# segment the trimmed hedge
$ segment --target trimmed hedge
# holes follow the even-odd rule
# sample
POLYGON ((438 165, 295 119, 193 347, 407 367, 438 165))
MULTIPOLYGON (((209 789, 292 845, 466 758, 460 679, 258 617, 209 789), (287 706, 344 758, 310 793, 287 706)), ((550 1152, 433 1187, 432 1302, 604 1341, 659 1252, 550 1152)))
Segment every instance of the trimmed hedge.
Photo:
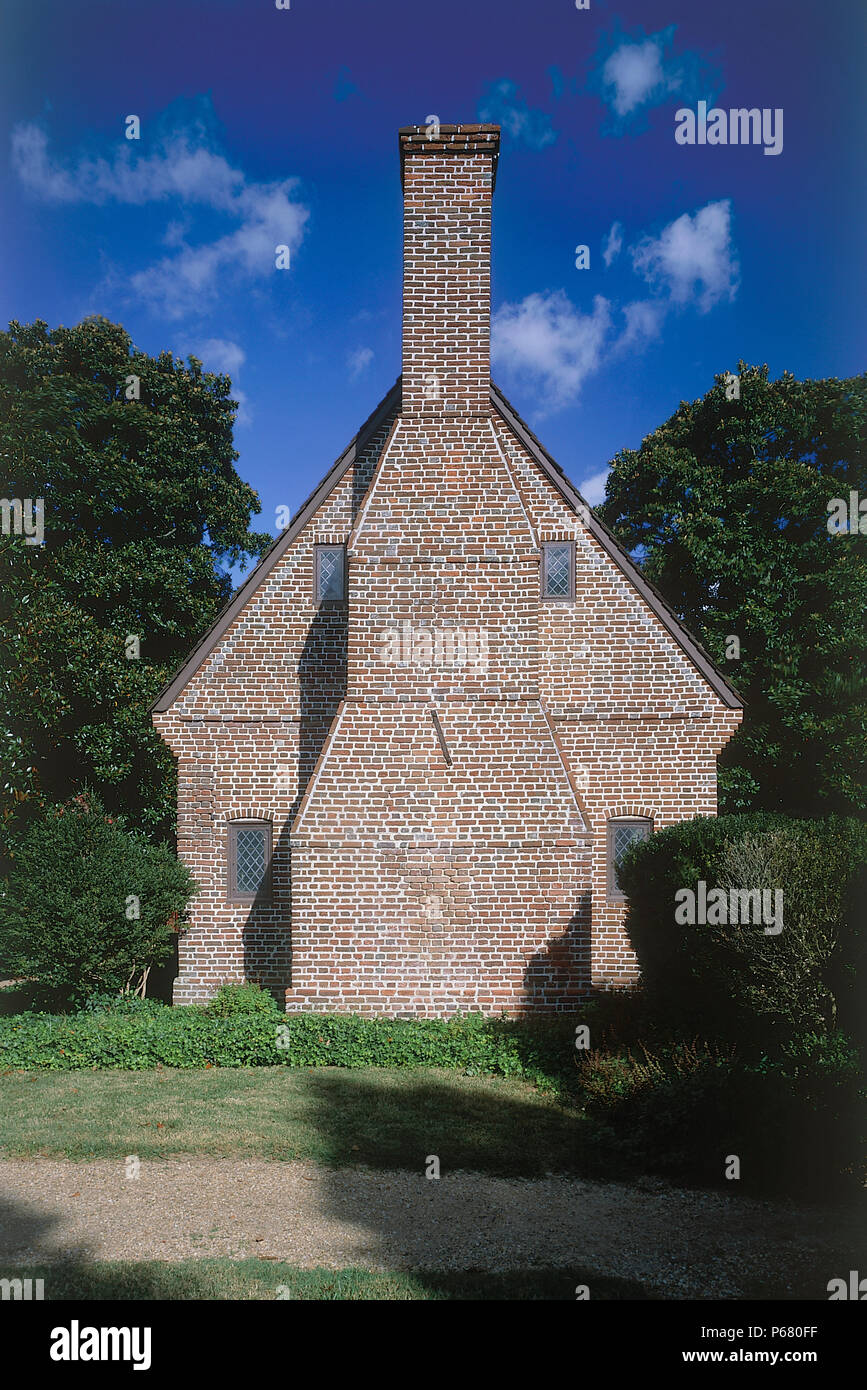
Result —
MULTIPOLYGON (((626 928, 636 952, 648 1001, 669 1027, 709 1039, 768 1044, 800 1032, 828 1030, 835 1023, 834 965, 838 953, 849 963, 845 898, 847 883, 867 858, 867 826, 853 819, 795 820, 776 813, 697 818, 664 829, 626 853, 618 875, 628 897, 626 928), (701 880, 711 887, 783 889, 783 931, 765 935, 761 925, 677 923, 675 913, 676 894, 685 888, 694 891, 701 880)), ((851 968, 845 978, 852 989, 851 968)))
POLYGON ((256 1066, 423 1067, 459 1068, 470 1074, 520 1075, 550 1089, 556 1078, 574 1071, 574 1021, 565 1018, 528 1022, 469 1015, 443 1020, 386 1020, 337 1015, 288 1015, 270 1011, 224 1013, 210 1006, 171 1007, 142 1000, 137 1007, 71 1015, 25 1014, 0 1019, 0 1070, 17 1069, 83 1070, 94 1069, 146 1070, 160 1066, 183 1069, 256 1066))

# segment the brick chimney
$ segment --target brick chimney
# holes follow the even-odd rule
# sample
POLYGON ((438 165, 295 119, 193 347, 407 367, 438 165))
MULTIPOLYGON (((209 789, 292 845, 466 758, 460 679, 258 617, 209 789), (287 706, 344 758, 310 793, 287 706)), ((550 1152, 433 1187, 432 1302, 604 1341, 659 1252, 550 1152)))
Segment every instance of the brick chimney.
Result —
POLYGON ((401 127, 399 140, 404 207, 403 339, 402 413, 406 416, 482 416, 490 414, 490 292, 491 208, 501 132, 495 125, 436 125, 401 127))

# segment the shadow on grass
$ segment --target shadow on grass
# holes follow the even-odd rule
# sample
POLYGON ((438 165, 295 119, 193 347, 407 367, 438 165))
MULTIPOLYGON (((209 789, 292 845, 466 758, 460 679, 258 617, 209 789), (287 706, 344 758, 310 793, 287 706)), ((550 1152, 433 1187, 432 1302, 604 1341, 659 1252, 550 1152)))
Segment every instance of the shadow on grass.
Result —
MULTIPOLYGON (((677 1207, 677 1225, 672 1227, 666 1192, 644 1178, 630 1183, 622 1170, 616 1137, 579 1113, 529 1093, 522 1097, 510 1083, 460 1086, 448 1073, 345 1071, 334 1068, 305 1072, 305 1118, 317 1131, 319 1173, 311 1217, 323 1222, 323 1248, 353 1267, 302 1271, 281 1260, 209 1258, 177 1262, 95 1262, 91 1250, 65 1248, 57 1233, 58 1217, 28 1203, 0 1203, 0 1277, 43 1277, 47 1300, 277 1299, 340 1300, 470 1299, 475 1300, 575 1300, 577 1285, 587 1284, 592 1300, 659 1298, 658 1288, 701 1287, 705 1265, 709 1285, 719 1268, 740 1294, 666 1293, 670 1296, 822 1298, 828 1277, 852 1266, 856 1218, 828 1227, 840 1240, 827 1240, 814 1212, 805 1234, 798 1210, 758 1215, 770 1238, 759 1259, 751 1226, 758 1212, 730 1186, 727 1196, 701 1194, 677 1207), (580 1178, 624 1178, 627 1186, 584 1186, 580 1178), (515 1182, 514 1178, 543 1178, 548 1172, 561 1175, 555 1181, 515 1182), (434 1155, 439 1163, 439 1179, 425 1176, 434 1155)), ((183 1189, 166 1191, 166 1220, 184 1221, 183 1189)), ((286 1201, 285 1226, 306 1218, 286 1201)))
MULTIPOLYGON (((562 1245, 563 1213, 553 1219, 560 1245, 547 1256, 545 1183, 522 1184, 516 1203, 513 1183, 497 1183, 497 1178, 538 1177, 548 1173, 604 1172, 605 1138, 551 1099, 517 1095, 508 1081, 491 1093, 489 1078, 465 1091, 452 1076, 420 1071, 391 1074, 324 1069, 306 1073, 308 1104, 321 1138, 319 1204, 323 1216, 345 1228, 334 1247, 354 1268, 302 1270, 282 1261, 213 1259, 176 1262, 100 1262, 86 1249, 65 1249, 55 1233, 59 1218, 24 1203, 5 1202, 0 1209, 0 1277, 44 1278, 47 1300, 253 1299, 442 1300, 576 1300, 576 1285, 589 1285, 593 1299, 650 1298, 639 1282, 589 1270, 562 1245), (438 1155, 443 1176, 439 1183, 423 1176, 430 1154, 438 1155), (460 1186, 447 1181, 457 1168, 469 1170, 460 1186), (521 1226, 513 1259, 511 1223, 521 1226), (397 1182, 388 1170, 403 1169, 397 1182), (489 1258, 493 1234, 498 1251, 489 1258)), ((183 1193, 167 1194, 167 1220, 174 1205, 183 1213, 183 1193)), ((328 1250, 336 1237, 323 1235, 328 1250)))
POLYGON ((547 1096, 516 1096, 511 1082, 494 1078, 469 1078, 423 1069, 392 1072, 322 1068, 305 1073, 305 1087, 314 1111, 311 1118, 320 1137, 322 1160, 335 1166, 363 1166, 384 1169, 423 1169, 427 1154, 437 1153, 442 1169, 471 1171, 492 1176, 536 1178, 556 1172, 605 1179, 628 1176, 637 1169, 623 1160, 609 1126, 547 1096))

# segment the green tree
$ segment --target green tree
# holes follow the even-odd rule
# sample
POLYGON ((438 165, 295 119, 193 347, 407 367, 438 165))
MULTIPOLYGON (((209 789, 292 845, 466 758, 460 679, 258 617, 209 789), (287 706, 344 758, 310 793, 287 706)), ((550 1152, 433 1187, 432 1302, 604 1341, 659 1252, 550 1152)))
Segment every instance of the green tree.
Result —
POLYGON ((153 729, 147 708, 211 623, 231 592, 230 567, 262 552, 272 537, 248 532, 251 514, 260 510, 256 493, 236 474, 232 432, 235 408, 229 378, 203 372, 201 362, 139 352, 121 325, 92 317, 71 328, 13 324, 0 337, 0 494, 7 499, 44 499, 44 545, 27 544, 24 536, 0 536, 0 812, 8 828, 42 801, 62 801, 87 785, 97 785, 108 809, 125 809, 134 825, 164 836, 174 825, 174 762, 153 729), (140 640, 140 658, 126 656, 130 637, 140 640))
POLYGON ((735 685, 747 703, 743 724, 720 758, 721 810, 778 809, 804 816, 856 812, 867 806, 863 776, 867 705, 865 662, 867 655, 867 539, 862 535, 830 532, 829 503, 855 492, 867 500, 867 470, 863 453, 867 377, 797 381, 789 372, 770 382, 767 368, 738 364, 739 394, 723 374, 703 399, 685 403, 636 450, 624 450, 614 459, 601 516, 735 685), (732 659, 733 637, 739 640, 740 659, 732 659))

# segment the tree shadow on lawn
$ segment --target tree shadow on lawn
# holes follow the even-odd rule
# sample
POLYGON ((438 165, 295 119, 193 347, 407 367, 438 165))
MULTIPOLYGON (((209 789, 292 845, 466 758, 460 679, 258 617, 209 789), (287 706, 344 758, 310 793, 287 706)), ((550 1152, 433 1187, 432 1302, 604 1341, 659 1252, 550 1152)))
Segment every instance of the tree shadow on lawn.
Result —
MULTIPOLYGON (((348 1234, 335 1243, 336 1263, 358 1270, 335 1270, 318 1284, 284 1262, 247 1261, 248 1277, 235 1282, 225 1263, 184 1261, 182 1265, 94 1260, 92 1250, 66 1248, 58 1231, 63 1216, 34 1204, 6 1201, 0 1207, 0 1277, 44 1277, 47 1300, 276 1298, 279 1284, 289 1284, 293 1298, 366 1298, 378 1296, 364 1285, 365 1271, 404 1271, 394 1279, 396 1292, 379 1297, 428 1297, 452 1300, 575 1300, 577 1284, 589 1284, 593 1298, 645 1298, 651 1296, 637 1281, 586 1271, 578 1262, 546 1259, 544 1193, 536 1192, 528 1208, 509 1191, 490 1193, 498 1178, 543 1177, 547 1172, 608 1175, 605 1137, 578 1114, 545 1097, 521 1096, 513 1083, 423 1070, 392 1072, 322 1068, 304 1073, 308 1109, 319 1139, 315 1204, 326 1217, 339 1220, 348 1234), (533 1248, 532 1258, 488 1262, 486 1248, 491 1232, 507 1229, 516 1212, 533 1248), (458 1168, 467 1170, 468 1183, 456 1206, 451 1200, 437 1209, 436 1192, 458 1168), (436 1153, 444 1176, 440 1183, 424 1178, 427 1157, 436 1153), (410 1175, 411 1206, 407 1207, 405 1186, 389 1180, 394 1168, 410 1175), (431 1268, 429 1236, 436 1231, 442 1268, 431 1268), (450 1246, 469 1230, 473 1234, 469 1250, 463 1240, 451 1261, 450 1246), (389 1259, 403 1249, 394 1232, 409 1240, 407 1258, 389 1259)), ((167 1193, 167 1208, 182 1208, 182 1193, 167 1193)), ((285 1222, 297 1219, 287 1194, 285 1222)))
POLYGON ((625 1178, 639 1170, 620 1156, 614 1134, 606 1124, 548 1096, 516 1093, 516 1083, 497 1077, 466 1077, 459 1073, 419 1068, 384 1071, 374 1068, 316 1068, 304 1073, 305 1089, 311 1104, 311 1121, 319 1135, 321 1161, 337 1166, 421 1169, 427 1154, 436 1153, 443 1168, 468 1170, 493 1176, 535 1178, 558 1172, 604 1179, 625 1178))
MULTIPOLYGON (((727 1192, 671 1193, 664 1183, 627 1175, 617 1158, 616 1137, 579 1113, 500 1081, 413 1069, 399 1073, 325 1068, 305 1071, 306 1108, 318 1138, 316 1166, 310 1165, 310 1197, 293 1206, 292 1192, 308 1184, 280 1177, 280 1223, 324 1219, 322 1264, 340 1265, 318 1283, 285 1262, 249 1261, 246 1280, 216 1261, 102 1263, 89 1250, 64 1248, 56 1230, 63 1217, 31 1203, 0 1202, 0 1277, 45 1277, 47 1299, 276 1298, 279 1283, 290 1284, 293 1298, 405 1298, 575 1300, 577 1285, 588 1285, 591 1299, 684 1298, 826 1298, 827 1280, 853 1267, 855 1222, 838 1219, 824 1230, 825 1214, 749 1201, 730 1185, 727 1192), (376 1293, 364 1279, 378 1271, 403 1271, 391 1292, 376 1293), (718 1273, 738 1292, 718 1292, 718 1273), (435 1156, 440 1178, 425 1176, 435 1156), (414 1281, 415 1294, 398 1285, 399 1279, 414 1281)), ((166 1192, 167 1219, 174 1204, 183 1214, 183 1192, 166 1192)))
POLYGON ((468 1077, 452 1071, 319 1068, 304 1073, 311 1123, 319 1139, 318 1160, 340 1166, 358 1164, 383 1168, 416 1167, 420 1154, 437 1153, 442 1166, 506 1177, 537 1177, 559 1172, 604 1181, 662 1180, 690 1188, 831 1205, 856 1199, 861 1191, 859 1135, 865 1117, 852 1087, 811 1096, 794 1091, 777 1077, 703 1062, 694 1069, 663 1075, 649 1084, 628 1088, 585 1110, 579 1107, 579 1095, 560 1103, 499 1077, 468 1077), (735 1187, 730 1177, 732 1156, 739 1159, 740 1173, 735 1187), (430 1148, 430 1135, 436 1135, 439 1148, 430 1148))

